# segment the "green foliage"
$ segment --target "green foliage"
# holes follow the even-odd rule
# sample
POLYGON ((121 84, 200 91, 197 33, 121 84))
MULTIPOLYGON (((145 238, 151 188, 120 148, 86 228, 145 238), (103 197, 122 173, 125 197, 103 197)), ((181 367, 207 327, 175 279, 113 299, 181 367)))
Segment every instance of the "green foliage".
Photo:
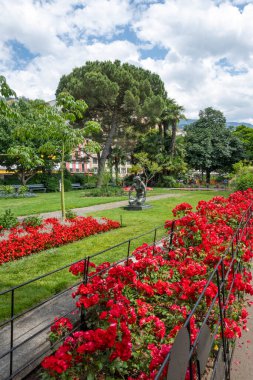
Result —
POLYGON ((118 61, 113 62, 107 61, 102 62, 96 61, 86 63, 84 67, 76 68, 68 76, 64 75, 61 79, 57 89, 57 95, 62 91, 67 91, 73 95, 76 99, 85 99, 89 107, 87 114, 87 118, 100 122, 102 128, 101 133, 92 133, 92 139, 101 145, 101 156, 99 161, 98 180, 98 186, 102 186, 102 176, 105 166, 105 162, 116 139, 126 134, 126 130, 130 125, 136 130, 143 132, 143 129, 157 120, 163 111, 167 95, 163 83, 158 75, 138 67, 126 63, 122 64, 118 61))
POLYGON ((13 185, 2 185, 1 184, 0 189, 1 196, 8 198, 13 197, 15 198, 22 197, 29 195, 29 190, 27 186, 20 186, 16 189, 13 185))
POLYGON ((126 194, 122 188, 120 187, 102 186, 101 188, 97 188, 89 190, 85 190, 84 195, 88 197, 109 197, 126 195, 126 194))
POLYGON ((72 190, 71 181, 68 179, 64 178, 64 188, 65 192, 68 192, 72 190))
POLYGON ((5 195, 11 195, 15 193, 15 188, 11 185, 4 185, 0 186, 0 191, 5 195))
POLYGON ((233 135, 240 139, 244 147, 245 154, 245 158, 250 161, 251 160, 253 160, 253 128, 248 127, 244 125, 241 125, 237 127, 233 133, 233 135))
POLYGON ((1 215, 0 216, 0 227, 1 225, 4 229, 8 229, 14 227, 18 224, 18 220, 17 218, 11 210, 12 209, 8 209, 1 215))
POLYGON ((29 216, 25 218, 24 217, 22 224, 23 222, 23 225, 31 227, 36 227, 41 225, 42 223, 42 218, 38 216, 29 216))
POLYGON ((11 97, 15 97, 16 95, 16 94, 8 85, 4 76, 0 75, 0 116, 3 115, 5 115, 12 118, 13 114, 6 100, 7 99, 11 97))
POLYGON ((199 113, 199 119, 194 123, 187 126, 185 139, 186 145, 186 160, 192 168, 206 172, 207 178, 207 183, 210 183, 210 171, 221 170, 225 171, 231 169, 232 164, 240 160, 243 156, 243 148, 241 143, 237 137, 233 135, 231 131, 226 126, 226 119, 221 112, 209 107, 199 113))
POLYGON ((235 188, 237 190, 245 190, 249 188, 253 188, 253 166, 248 165, 244 165, 244 162, 240 162, 233 166, 235 172, 234 176, 230 182, 231 186, 235 188))
POLYGON ((79 184, 84 185, 86 181, 86 177, 83 174, 75 173, 71 175, 71 182, 74 183, 81 183, 79 184))
POLYGON ((21 185, 18 189, 18 195, 25 195, 29 190, 27 186, 25 186, 21 185))
POLYGON ((43 181, 46 188, 48 192, 58 192, 59 190, 59 176, 47 176, 44 181, 43 181))
POLYGON ((160 178, 159 185, 163 187, 168 187, 168 188, 172 187, 173 188, 180 187, 178 181, 172 176, 163 176, 160 178))
POLYGON ((156 162, 152 162, 148 157, 148 153, 144 152, 142 152, 134 154, 134 157, 137 161, 137 165, 140 167, 145 178, 146 186, 150 180, 158 173, 162 171, 162 166, 158 166, 160 165, 156 162))
POLYGON ((66 219, 75 219, 77 217, 77 213, 74 211, 70 209, 66 210, 66 219))

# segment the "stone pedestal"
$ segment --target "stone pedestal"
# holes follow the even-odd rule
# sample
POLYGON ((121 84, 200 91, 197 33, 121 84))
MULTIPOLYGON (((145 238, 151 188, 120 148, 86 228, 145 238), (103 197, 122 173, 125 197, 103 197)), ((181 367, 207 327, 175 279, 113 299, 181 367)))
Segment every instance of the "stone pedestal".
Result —
POLYGON ((134 211, 138 211, 150 208, 153 206, 146 204, 142 205, 128 205, 124 207, 125 210, 134 211))

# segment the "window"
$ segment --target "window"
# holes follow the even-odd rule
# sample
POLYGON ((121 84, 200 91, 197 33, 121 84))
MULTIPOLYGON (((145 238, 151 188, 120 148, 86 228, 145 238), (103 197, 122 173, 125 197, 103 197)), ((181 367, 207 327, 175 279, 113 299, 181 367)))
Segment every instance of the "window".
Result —
POLYGON ((98 162, 97 158, 94 158, 93 156, 93 164, 97 164, 98 162))

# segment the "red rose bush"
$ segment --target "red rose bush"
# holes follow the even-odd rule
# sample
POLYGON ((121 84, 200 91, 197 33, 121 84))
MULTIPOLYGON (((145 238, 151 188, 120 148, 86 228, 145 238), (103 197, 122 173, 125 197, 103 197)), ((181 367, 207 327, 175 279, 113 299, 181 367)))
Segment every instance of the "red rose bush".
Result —
POLYGON ((48 218, 39 226, 30 226, 22 223, 16 227, 9 230, 0 230, 0 265, 7 262, 12 261, 31 254, 47 249, 60 246, 83 238, 92 235, 108 231, 112 229, 120 227, 120 223, 104 218, 98 220, 91 217, 77 217, 73 219, 67 219, 63 224, 59 219, 53 218, 48 218))
MULTIPOLYGON (((132 259, 122 265, 113 266, 106 262, 93 268, 89 274, 87 283, 82 283, 73 294, 77 307, 86 312, 85 330, 73 332, 63 341, 54 354, 43 359, 44 379, 88 379, 123 378, 129 380, 149 380, 154 379, 159 368, 170 351, 176 336, 206 285, 209 278, 220 258, 224 257, 225 274, 235 253, 227 247, 240 236, 240 241, 237 245, 236 260, 243 269, 239 272, 227 271, 226 286, 225 292, 228 296, 224 321, 224 334, 227 339, 234 339, 240 336, 247 323, 247 312, 244 306, 244 293, 253 294, 253 289, 250 283, 252 278, 248 263, 252 260, 253 230, 251 220, 245 231, 240 223, 244 213, 253 201, 253 190, 231 194, 228 199, 218 196, 207 202, 203 201, 199 202, 196 212, 192 212, 192 207, 184 202, 173 210, 174 215, 182 218, 172 221, 166 221, 165 227, 169 232, 173 222, 174 229, 172 241, 165 238, 162 245, 154 247, 145 244, 134 251, 132 259), (238 235, 234 235, 239 225, 238 235)), ((213 303, 213 307, 207 322, 208 326, 215 335, 215 341, 219 345, 221 341, 220 328, 216 329, 219 317, 216 281, 213 277, 190 322, 192 343, 196 337, 208 307, 213 303)), ((77 276, 83 275, 84 265, 78 263, 71 266, 70 271, 77 276)), ((187 372, 186 379, 190 378, 187 372)))

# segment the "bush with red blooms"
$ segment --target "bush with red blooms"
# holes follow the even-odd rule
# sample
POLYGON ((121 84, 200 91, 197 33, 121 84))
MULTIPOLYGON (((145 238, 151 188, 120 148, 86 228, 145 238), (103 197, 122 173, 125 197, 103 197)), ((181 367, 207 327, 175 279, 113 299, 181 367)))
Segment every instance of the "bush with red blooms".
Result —
POLYGON ((67 220, 63 223, 59 220, 55 218, 48 218, 39 226, 30 226, 26 224, 20 224, 16 227, 9 230, 0 230, 0 265, 43 250, 63 245, 83 238, 92 235, 108 231, 120 227, 118 222, 103 218, 101 220, 97 220, 91 217, 75 217, 77 218, 67 220))
MULTIPOLYGON (((228 199, 218 196, 207 202, 199 202, 196 213, 192 212, 190 205, 184 204, 177 206, 174 211, 175 216, 184 212, 183 218, 174 221, 175 228, 171 247, 168 243, 169 239, 164 239, 162 247, 150 247, 146 243, 133 252, 133 259, 122 265, 112 266, 106 262, 94 268, 89 274, 87 285, 82 283, 73 294, 78 308, 83 308, 87 317, 88 331, 76 331, 67 337, 54 354, 43 359, 44 379, 88 379, 123 378, 129 380, 153 380, 159 368, 171 348, 176 336, 205 286, 216 264, 223 254, 226 271, 232 259, 232 251, 227 249, 231 242, 244 212, 253 201, 253 191, 249 191, 231 194, 228 199)), ((239 230, 243 233, 238 247, 237 260, 243 268, 241 272, 236 273, 234 283, 232 270, 227 277, 225 293, 232 289, 226 308, 226 317, 224 321, 224 334, 227 339, 233 339, 241 335, 241 329, 246 328, 247 312, 243 305, 243 293, 253 294, 249 264, 252 258, 253 238, 253 228, 251 222, 246 230, 239 230)), ((191 319, 191 340, 195 339, 207 310, 207 306, 211 305, 217 292, 216 279, 212 280, 208 286, 204 296, 191 319)), ((219 319, 218 300, 215 301, 207 323, 213 333, 219 319)), ((83 274, 84 267, 77 263, 69 269, 76 276, 83 274)), ((215 335, 217 345, 221 343, 220 330, 215 335)), ((165 228, 170 230, 173 221, 166 221, 165 228)), ((186 379, 190 378, 187 372, 186 379)))
POLYGON ((55 320, 54 324, 51 327, 51 331, 49 335, 49 340, 51 344, 55 343, 57 341, 66 335, 67 335, 67 333, 73 330, 73 325, 68 318, 63 317, 59 318, 56 317, 55 320))

